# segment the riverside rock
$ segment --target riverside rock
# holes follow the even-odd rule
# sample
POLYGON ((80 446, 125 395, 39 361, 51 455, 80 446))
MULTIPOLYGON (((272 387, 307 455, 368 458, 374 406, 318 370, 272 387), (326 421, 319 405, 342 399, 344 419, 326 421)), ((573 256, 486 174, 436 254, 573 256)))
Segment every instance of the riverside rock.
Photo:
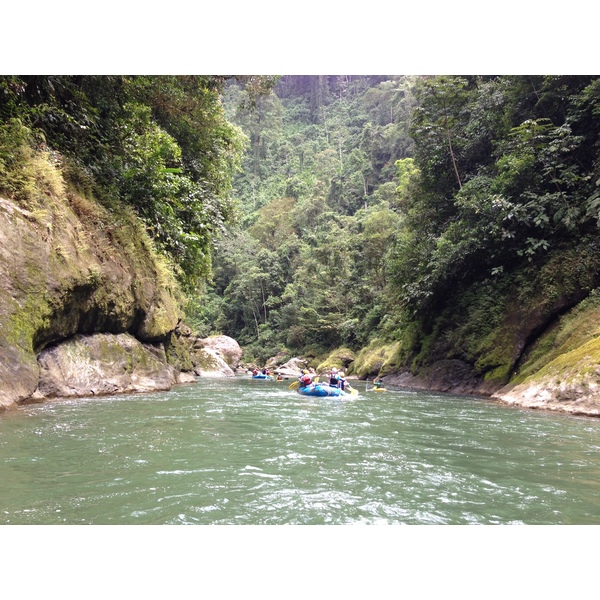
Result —
POLYGON ((302 372, 307 366, 307 362, 301 358, 295 357, 285 363, 274 369, 274 373, 284 376, 290 376, 294 377, 299 376, 302 372))
POLYGON ((130 212, 122 208, 117 215, 73 192, 60 196, 47 195, 43 205, 29 210, 6 198, 0 198, 0 410, 12 408, 31 397, 37 389, 40 372, 37 356, 47 347, 59 344, 77 334, 109 333, 114 334, 127 333, 144 343, 158 343, 175 328, 181 317, 175 282, 160 264, 147 236, 130 212))
POLYGON ((193 359, 195 366, 195 373, 202 377, 235 377, 235 372, 227 363, 221 354, 217 350, 210 348, 205 348, 194 352, 193 359))
POLYGON ((162 345, 143 344, 129 334, 101 334, 77 335, 59 345, 46 348, 39 354, 40 375, 38 387, 31 400, 38 400, 54 397, 73 397, 167 390, 179 382, 177 369, 167 363, 165 352, 162 345))
POLYGON ((205 350, 212 350, 217 355, 224 360, 227 365, 234 371, 239 365, 242 355, 242 350, 237 341, 229 336, 221 335, 217 335, 206 338, 198 339, 196 346, 205 350))
POLYGON ((242 354, 242 350, 237 341, 228 336, 222 335, 218 335, 205 338, 198 338, 188 337, 187 340, 190 357, 194 372, 201 377, 231 377, 235 376, 235 372, 239 365, 242 354))

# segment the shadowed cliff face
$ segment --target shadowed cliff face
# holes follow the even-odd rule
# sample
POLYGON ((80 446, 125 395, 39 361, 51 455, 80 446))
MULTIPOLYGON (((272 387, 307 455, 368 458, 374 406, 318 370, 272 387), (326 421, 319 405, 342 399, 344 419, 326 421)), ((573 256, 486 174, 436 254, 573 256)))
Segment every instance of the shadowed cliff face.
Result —
POLYGON ((118 217, 72 192, 63 197, 49 196, 43 207, 26 210, 7 198, 0 198, 0 411, 28 399, 37 388, 39 377, 38 354, 49 344, 60 342, 76 334, 103 333, 128 333, 143 342, 159 342, 174 330, 181 316, 176 296, 176 285, 159 262, 146 236, 130 213, 124 211, 118 217))

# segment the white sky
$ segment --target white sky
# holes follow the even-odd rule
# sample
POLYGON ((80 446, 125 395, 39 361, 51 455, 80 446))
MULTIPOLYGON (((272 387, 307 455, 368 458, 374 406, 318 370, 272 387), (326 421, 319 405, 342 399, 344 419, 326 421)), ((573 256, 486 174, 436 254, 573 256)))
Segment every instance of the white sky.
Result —
POLYGON ((414 7, 405 7, 403 3, 378 0, 353 4, 320 0, 286 3, 215 0, 214 7, 202 2, 134 3, 124 0, 85 4, 58 0, 51 2, 8 3, 4 7, 0 74, 421 74, 600 74, 596 22, 587 2, 572 0, 564 7, 527 0, 510 0, 489 4, 467 0, 451 2, 419 0, 414 7))

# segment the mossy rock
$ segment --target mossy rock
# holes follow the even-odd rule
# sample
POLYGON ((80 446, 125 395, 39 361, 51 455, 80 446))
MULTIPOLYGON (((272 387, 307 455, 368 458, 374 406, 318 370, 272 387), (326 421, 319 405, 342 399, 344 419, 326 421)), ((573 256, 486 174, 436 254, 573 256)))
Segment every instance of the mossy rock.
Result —
POLYGON ((356 356, 354 352, 347 348, 343 347, 334 350, 323 360, 317 365, 316 370, 320 373, 329 371, 333 368, 343 371, 348 371, 349 368, 355 360, 356 356))
POLYGON ((38 358, 40 366, 40 379, 35 398, 103 395, 116 393, 143 392, 170 389, 176 381, 176 370, 168 364, 163 348, 143 344, 128 334, 95 334, 91 335, 76 335, 64 343, 45 349, 38 358))
POLYGON ((600 336, 586 342, 577 348, 563 353, 552 360, 538 371, 527 377, 519 384, 512 384, 500 390, 495 396, 508 403, 533 408, 542 408, 592 416, 600 416, 600 336))
POLYGON ((0 247, 4 248, 0 268, 0 409, 16 405, 34 393, 39 372, 36 357, 45 347, 68 339, 75 334, 110 333, 116 334, 130 332, 143 341, 159 342, 174 329, 181 315, 179 291, 174 279, 131 210, 115 207, 110 211, 91 200, 65 189, 44 197, 43 204, 20 205, 17 201, 0 197, 0 247))
POLYGON ((180 371, 188 372, 193 371, 194 367, 192 356, 193 349, 187 338, 178 336, 174 331, 168 334, 164 340, 164 345, 166 356, 168 363, 180 371))
POLYGON ((394 372, 398 366, 397 359, 400 347, 400 342, 388 343, 375 339, 365 348, 359 352, 352 366, 351 373, 362 379, 379 376, 394 372))

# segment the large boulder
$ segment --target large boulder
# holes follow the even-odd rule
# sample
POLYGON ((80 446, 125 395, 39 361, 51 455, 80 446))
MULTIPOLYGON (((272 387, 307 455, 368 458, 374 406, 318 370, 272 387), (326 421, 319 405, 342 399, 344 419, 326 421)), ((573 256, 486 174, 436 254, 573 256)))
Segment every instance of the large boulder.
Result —
POLYGON ((212 348, 197 349, 192 355, 192 359, 195 365, 195 374, 202 377, 234 377, 235 373, 218 351, 212 348))
POLYGON ((229 336, 221 335, 217 335, 206 338, 198 339, 195 344, 196 348, 200 348, 213 351, 216 355, 220 356, 232 370, 236 370, 239 365, 242 355, 242 350, 237 341, 229 336))
POLYGON ((238 366, 242 355, 242 350, 236 340, 227 336, 223 335, 212 336, 207 338, 195 338, 190 336, 186 330, 179 331, 180 339, 186 339, 190 350, 190 356, 195 374, 204 377, 233 377, 238 366))
POLYGON ((178 371, 167 363, 166 356, 162 345, 143 344, 128 334, 95 334, 93 335, 77 335, 61 344, 44 349, 39 355, 40 375, 37 390, 28 401, 38 401, 51 397, 78 397, 121 393, 146 392, 170 389, 178 380, 178 371))
POLYGON ((298 357, 294 357, 278 367, 273 370, 274 373, 280 375, 285 376, 296 377, 300 375, 303 370, 307 368, 307 361, 298 357))

